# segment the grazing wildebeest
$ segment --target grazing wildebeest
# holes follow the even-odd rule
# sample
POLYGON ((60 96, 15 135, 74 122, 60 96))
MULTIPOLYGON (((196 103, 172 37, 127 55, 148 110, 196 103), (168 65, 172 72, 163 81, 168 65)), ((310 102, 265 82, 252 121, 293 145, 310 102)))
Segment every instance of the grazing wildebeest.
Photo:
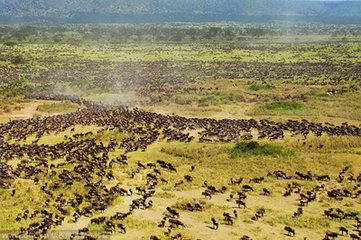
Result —
POLYGON ((167 207, 166 210, 170 213, 172 217, 179 218, 179 213, 175 210, 169 207, 167 207))
POLYGON ((357 235, 353 233, 351 233, 350 236, 351 239, 354 240, 360 240, 361 239, 360 236, 357 235))
POLYGON ((237 218, 238 218, 238 214, 237 210, 233 210, 234 217, 237 218))
POLYGON ((242 183, 243 182, 243 178, 234 179, 232 178, 230 179, 231 185, 238 185, 242 183))
POLYGON ((295 230, 292 228, 288 226, 286 226, 285 225, 284 230, 288 232, 286 233, 291 236, 291 235, 294 236, 295 236, 295 230))
POLYGON ((126 233, 126 227, 122 224, 117 224, 117 228, 120 229, 121 234, 122 233, 126 233))
POLYGON ((338 237, 338 233, 329 231, 327 232, 326 233, 325 237, 329 238, 334 239, 338 237))
POLYGON ((100 218, 95 218, 91 219, 91 224, 100 224, 104 222, 105 222, 106 218, 107 217, 98 217, 100 218))
POLYGON ((340 227, 339 230, 341 233, 342 236, 345 232, 346 235, 348 235, 348 229, 344 227, 340 227))
POLYGON ((179 220, 175 219, 169 219, 169 221, 170 223, 175 225, 176 227, 180 227, 184 228, 185 226, 185 224, 179 220))
POLYGON ((87 228, 83 228, 78 230, 78 234, 87 233, 89 232, 89 229, 87 228))
POLYGON ((256 177, 258 178, 253 178, 249 179, 249 182, 258 183, 262 183, 260 182, 264 181, 264 177, 256 177))
POLYGON ((265 209, 261 208, 262 209, 257 210, 255 214, 252 218, 252 220, 256 221, 260 218, 264 216, 265 212, 265 209))
POLYGON ((216 230, 219 228, 219 223, 215 220, 216 219, 212 217, 211 220, 213 225, 213 229, 216 230))
POLYGON ((252 238, 248 237, 250 236, 244 235, 239 239, 242 240, 252 240, 252 238))
POLYGON ((261 195, 268 196, 272 193, 268 190, 269 189, 263 188, 263 193, 262 191, 261 195))
POLYGON ((150 235, 150 240, 160 240, 162 239, 156 236, 152 235, 151 237, 150 235))
POLYGON ((233 220, 229 213, 225 212, 224 211, 223 215, 225 222, 229 225, 233 225, 233 220))
POLYGON ((246 202, 243 201, 243 199, 237 199, 235 200, 238 207, 239 209, 242 205, 245 210, 246 206, 246 202))
POLYGON ((248 191, 254 191, 252 187, 253 186, 248 185, 244 185, 242 186, 243 190, 248 191))
POLYGON ((207 198, 212 199, 212 195, 209 191, 205 191, 201 193, 205 198, 209 197, 207 198))
POLYGON ((298 217, 302 215, 303 213, 303 209, 302 208, 298 208, 296 213, 295 211, 293 216, 295 217, 298 217))
POLYGON ((329 175, 319 175, 321 176, 317 176, 316 179, 319 181, 330 181, 331 179, 329 175))

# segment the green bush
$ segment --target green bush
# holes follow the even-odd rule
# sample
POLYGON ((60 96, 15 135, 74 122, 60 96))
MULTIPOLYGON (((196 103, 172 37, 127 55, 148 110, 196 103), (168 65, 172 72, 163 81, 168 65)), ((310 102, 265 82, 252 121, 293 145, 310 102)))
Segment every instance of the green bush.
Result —
POLYGON ((42 105, 38 106, 37 110, 41 112, 54 113, 62 112, 63 113, 72 112, 77 110, 78 109, 78 105, 69 101, 61 101, 63 102, 53 103, 46 103, 42 105))
POLYGON ((266 144, 262 145, 257 142, 253 141, 249 142, 240 142, 235 145, 230 151, 230 155, 233 157, 248 155, 263 156, 271 156, 273 157, 290 155, 293 154, 292 151, 285 149, 281 146, 270 144, 266 144))
POLYGON ((277 100, 279 101, 274 101, 262 104, 263 105, 255 106, 255 108, 249 113, 257 115, 264 114, 295 114, 299 112, 301 112, 307 109, 307 107, 305 104, 291 100, 285 100, 281 101, 277 100))

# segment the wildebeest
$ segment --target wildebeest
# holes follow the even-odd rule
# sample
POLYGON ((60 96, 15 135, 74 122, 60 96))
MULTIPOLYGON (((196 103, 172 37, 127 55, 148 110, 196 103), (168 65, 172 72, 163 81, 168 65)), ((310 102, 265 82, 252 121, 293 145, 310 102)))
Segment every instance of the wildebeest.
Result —
POLYGON ((216 230, 219 228, 219 223, 215 220, 216 219, 212 217, 211 220, 213 225, 213 229, 216 230))
POLYGON ((296 233, 294 229, 288 226, 286 226, 285 225, 284 230, 288 232, 286 233, 289 235, 295 236, 296 233))

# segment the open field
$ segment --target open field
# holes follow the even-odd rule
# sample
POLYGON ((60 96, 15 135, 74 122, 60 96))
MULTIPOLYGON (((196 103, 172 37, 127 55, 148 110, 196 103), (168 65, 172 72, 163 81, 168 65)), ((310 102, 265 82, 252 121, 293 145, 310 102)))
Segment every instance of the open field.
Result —
POLYGON ((0 237, 16 239, 15 234, 22 238, 29 234, 32 238, 59 239, 128 239, 286 239, 325 239, 326 232, 341 234, 340 226, 349 231, 338 239, 350 239, 351 235, 360 236, 361 196, 361 42, 343 42, 330 38, 328 42, 270 44, 259 39, 254 42, 207 44, 200 43, 104 44, 32 44, 0 45, 1 100, 0 107, 0 232, 0 237), (294 236, 283 229, 287 226, 296 231, 294 236))

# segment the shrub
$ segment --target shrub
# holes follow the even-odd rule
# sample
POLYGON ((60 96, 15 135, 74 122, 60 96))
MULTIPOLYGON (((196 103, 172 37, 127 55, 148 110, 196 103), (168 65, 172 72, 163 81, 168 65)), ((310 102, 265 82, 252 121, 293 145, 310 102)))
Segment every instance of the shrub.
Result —
POLYGON ((255 115, 264 114, 276 114, 274 113, 281 114, 294 114, 298 112, 301 112, 307 109, 306 105, 302 103, 291 100, 286 100, 282 101, 275 101, 269 102, 259 106, 256 106, 254 110, 250 112, 252 113, 250 114, 257 114, 255 115))
POLYGON ((37 110, 41 112, 53 113, 62 112, 66 112, 64 113, 71 112, 77 110, 78 106, 78 105, 73 103, 69 101, 62 101, 64 102, 52 103, 46 103, 42 105, 38 106, 37 110))
POLYGON ((273 157, 289 155, 293 154, 292 151, 285 149, 281 146, 270 144, 266 144, 262 145, 257 142, 253 141, 251 142, 240 142, 235 145, 230 151, 231 156, 235 157, 245 155, 267 156, 273 156, 273 157))

